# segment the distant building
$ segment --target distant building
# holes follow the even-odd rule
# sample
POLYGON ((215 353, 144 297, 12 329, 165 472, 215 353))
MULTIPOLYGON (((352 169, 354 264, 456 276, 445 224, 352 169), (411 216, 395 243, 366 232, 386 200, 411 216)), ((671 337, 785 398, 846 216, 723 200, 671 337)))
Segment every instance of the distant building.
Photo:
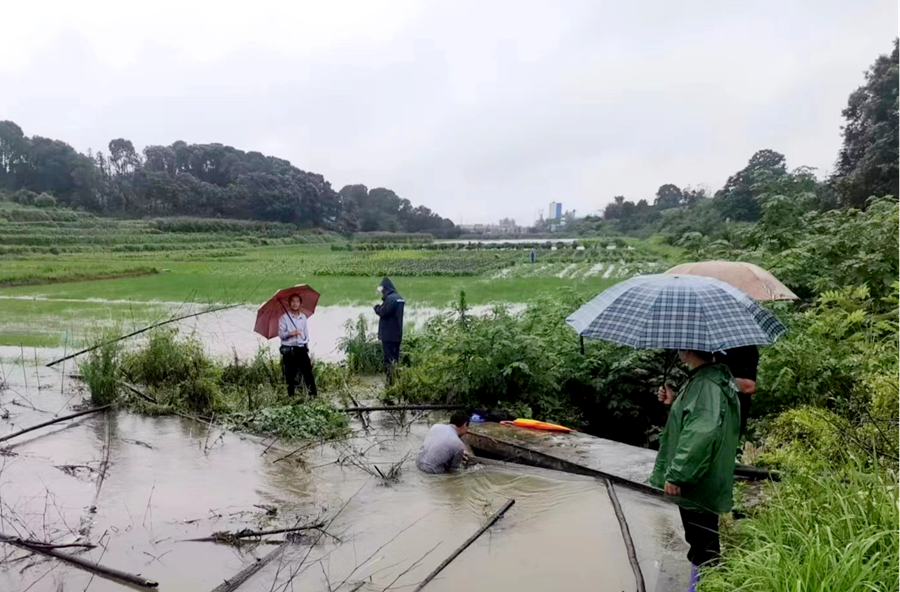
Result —
POLYGON ((508 218, 504 218, 499 221, 498 229, 501 233, 510 234, 515 234, 520 232, 521 230, 516 224, 515 219, 508 218))
POLYGON ((496 224, 461 224, 457 226, 465 233, 486 235, 493 234, 518 234, 524 232, 524 229, 516 224, 515 220, 510 218, 503 218, 496 224))
POLYGON ((551 202, 549 206, 549 220, 559 220, 562 216, 562 203, 555 202, 551 202))

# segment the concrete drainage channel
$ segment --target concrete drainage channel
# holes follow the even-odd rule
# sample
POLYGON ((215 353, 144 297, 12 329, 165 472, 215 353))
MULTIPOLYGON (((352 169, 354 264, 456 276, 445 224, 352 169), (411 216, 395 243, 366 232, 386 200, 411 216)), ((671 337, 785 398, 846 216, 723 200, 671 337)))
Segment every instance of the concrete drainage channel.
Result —
MULTIPOLYGON (((606 487, 618 520, 622 536, 635 577, 635 589, 641 592, 645 590, 660 591, 682 588, 686 585, 690 567, 685 557, 685 546, 676 505, 665 499, 662 491, 646 483, 655 461, 655 451, 606 440, 581 433, 563 434, 486 423, 473 425, 465 438, 466 442, 479 457, 596 478, 606 487)), ((776 477, 761 469, 741 466, 736 469, 736 477, 746 479, 763 479, 776 477)))

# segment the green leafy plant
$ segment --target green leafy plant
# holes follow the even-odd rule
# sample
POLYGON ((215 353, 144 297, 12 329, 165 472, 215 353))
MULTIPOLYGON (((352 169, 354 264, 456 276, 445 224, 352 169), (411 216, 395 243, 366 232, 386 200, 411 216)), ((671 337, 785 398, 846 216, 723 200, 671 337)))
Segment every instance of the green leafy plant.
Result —
POLYGON ((352 372, 362 374, 370 374, 383 373, 385 368, 383 354, 381 346, 375 335, 369 332, 368 323, 365 315, 360 314, 356 320, 348 320, 345 325, 345 335, 339 342, 339 347, 346 355, 346 362, 348 367, 352 372))
POLYGON ((96 405, 103 405, 115 402, 119 394, 119 388, 121 357, 121 347, 119 342, 111 342, 111 334, 108 332, 97 337, 97 344, 103 344, 89 352, 79 364, 81 379, 88 387, 91 397, 91 402, 96 405))
POLYGON ((327 402, 318 400, 304 404, 264 408, 251 413, 237 413, 230 416, 229 421, 233 426, 255 432, 276 434, 285 438, 308 439, 332 439, 344 437, 349 434, 349 422, 346 414, 327 402))

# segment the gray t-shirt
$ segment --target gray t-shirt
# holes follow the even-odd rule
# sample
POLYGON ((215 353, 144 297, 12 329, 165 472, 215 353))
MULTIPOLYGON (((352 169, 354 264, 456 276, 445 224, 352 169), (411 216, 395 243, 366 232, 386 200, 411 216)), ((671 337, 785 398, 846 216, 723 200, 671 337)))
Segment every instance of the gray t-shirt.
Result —
POLYGON ((465 448, 454 426, 449 424, 435 424, 429 431, 418 454, 416 465, 420 470, 429 473, 438 474, 459 468, 465 448))

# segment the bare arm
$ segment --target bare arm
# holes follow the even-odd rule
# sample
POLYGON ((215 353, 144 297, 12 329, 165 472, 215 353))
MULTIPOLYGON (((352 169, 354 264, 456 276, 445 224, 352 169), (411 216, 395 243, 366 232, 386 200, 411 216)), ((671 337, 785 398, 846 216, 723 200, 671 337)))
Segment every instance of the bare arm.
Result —
POLYGON ((754 394, 756 390, 756 382, 753 380, 742 378, 734 378, 735 384, 739 392, 750 395, 754 394))

